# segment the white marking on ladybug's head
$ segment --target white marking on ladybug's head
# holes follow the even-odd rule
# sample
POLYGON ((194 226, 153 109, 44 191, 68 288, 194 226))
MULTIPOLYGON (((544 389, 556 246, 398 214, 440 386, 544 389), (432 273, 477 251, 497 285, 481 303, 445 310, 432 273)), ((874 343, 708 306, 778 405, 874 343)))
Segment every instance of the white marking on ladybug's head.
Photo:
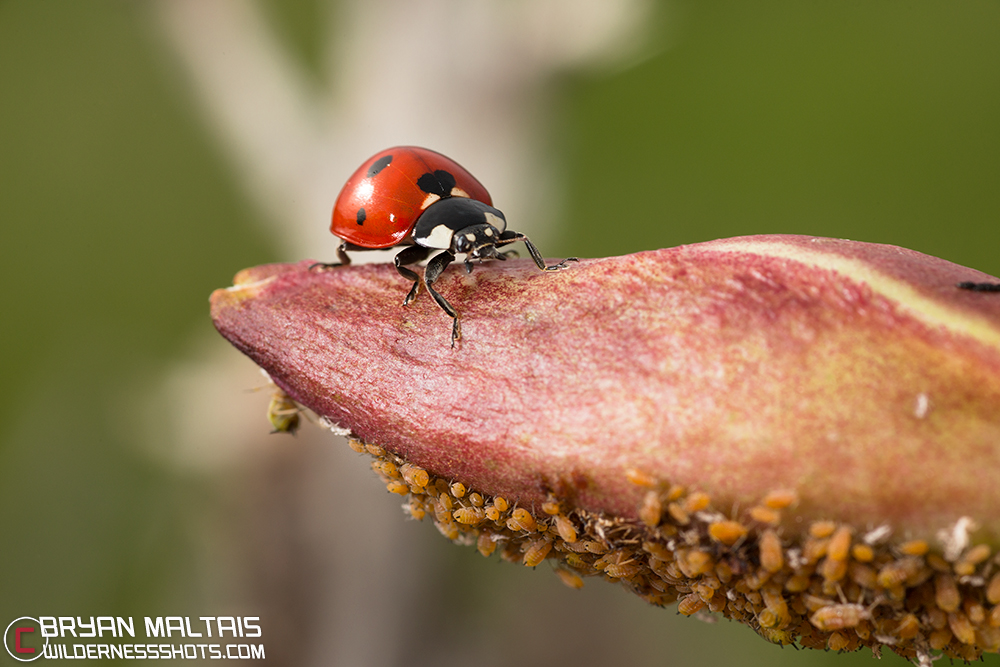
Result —
POLYGON ((431 248, 440 249, 450 249, 454 234, 454 230, 443 224, 439 224, 433 228, 427 236, 420 241, 420 245, 431 248))
POLYGON ((497 216, 487 210, 484 214, 485 216, 486 222, 502 233, 506 230, 506 222, 503 217, 497 216))
POLYGON ((436 194, 428 194, 427 196, 420 206, 421 211, 425 210, 431 205, 440 200, 440 196, 436 194))
POLYGON ((484 229, 484 234, 487 236, 493 236, 494 234, 493 229, 489 228, 484 229))
POLYGON ((451 189, 450 195, 454 197, 458 197, 471 198, 469 194, 464 190, 456 186, 451 189))
POLYGON ((468 234, 465 234, 465 238, 470 242, 475 242, 476 238, 475 234, 470 233, 466 233, 468 234))

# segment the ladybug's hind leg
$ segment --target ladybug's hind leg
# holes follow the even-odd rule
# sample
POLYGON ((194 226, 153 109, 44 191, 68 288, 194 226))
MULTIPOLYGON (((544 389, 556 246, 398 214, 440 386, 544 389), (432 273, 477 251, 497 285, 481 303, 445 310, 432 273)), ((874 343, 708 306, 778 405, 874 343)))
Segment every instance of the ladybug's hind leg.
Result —
POLYGON ((344 242, 337 248, 337 253, 338 261, 331 263, 324 263, 320 262, 310 265, 309 271, 317 268, 326 269, 342 266, 347 266, 351 264, 351 259, 346 253, 347 250, 355 251, 360 250, 367 250, 365 248, 344 242))
POLYGON ((424 280, 427 290, 436 302, 453 320, 451 340, 451 346, 455 347, 455 342, 461 338, 461 331, 459 315, 446 299, 433 288, 433 283, 438 279, 445 269, 456 257, 449 252, 445 251, 433 257, 427 266, 424 275, 424 280))
POLYGON ((1000 292, 1000 283, 974 282, 961 282, 956 285, 960 289, 979 292, 1000 292))
POLYGON ((431 249, 416 245, 412 245, 406 247, 394 256, 394 264, 398 273, 406 279, 413 281, 411 288, 404 300, 403 304, 408 305, 415 299, 419 292, 420 282, 420 276, 404 265, 414 264, 424 260, 428 255, 431 249))
POLYGON ((496 244, 498 247, 519 241, 523 241, 528 250, 531 257, 538 268, 544 271, 554 271, 568 268, 567 263, 578 261, 577 257, 571 257, 561 261, 554 265, 546 266, 543 258, 538 250, 526 235, 510 230, 506 230, 501 235, 496 244))

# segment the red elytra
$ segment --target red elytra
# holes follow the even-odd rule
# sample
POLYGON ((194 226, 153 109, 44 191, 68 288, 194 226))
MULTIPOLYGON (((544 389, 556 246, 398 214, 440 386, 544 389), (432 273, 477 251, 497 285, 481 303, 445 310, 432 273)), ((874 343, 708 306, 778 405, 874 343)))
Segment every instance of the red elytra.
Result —
POLYGON ((407 238, 421 214, 432 204, 442 198, 452 196, 467 197, 492 206, 491 197, 483 185, 463 167, 451 159, 435 151, 413 146, 400 146, 381 151, 370 158, 349 178, 336 200, 330 229, 333 234, 350 244, 369 249, 388 248, 399 244, 407 238))

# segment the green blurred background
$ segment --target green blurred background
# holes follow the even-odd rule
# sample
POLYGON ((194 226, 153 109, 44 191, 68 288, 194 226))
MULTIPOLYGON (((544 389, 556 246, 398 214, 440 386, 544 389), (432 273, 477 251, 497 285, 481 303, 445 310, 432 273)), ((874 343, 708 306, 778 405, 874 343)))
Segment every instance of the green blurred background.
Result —
MULTIPOLYGON (((344 512, 320 506, 330 498, 294 495, 308 461, 324 460, 329 435, 263 439, 247 459, 214 466, 181 465, 151 444, 174 410, 161 386, 209 356, 239 356, 211 332, 206 296, 246 265, 290 259, 225 156, 178 71, 148 5, 120 0, 0 0, 0 278, 0 521, 5 528, 0 558, 0 620, 25 615, 257 615, 263 617, 268 655, 277 664, 336 664, 322 645, 338 616, 315 611, 331 604, 311 574, 325 567, 312 533, 344 512), (306 568, 294 558, 309 547, 306 568)), ((611 255, 744 234, 797 233, 897 244, 1000 275, 1000 6, 995 2, 743 2, 702 0, 661 3, 654 8, 639 55, 614 67, 566 68, 551 76, 543 142, 553 168, 554 221, 545 244, 546 255, 611 255)), ((848 656, 773 648, 744 628, 724 621, 712 626, 651 607, 599 581, 573 593, 546 572, 529 572, 448 544, 429 525, 407 524, 362 460, 349 459, 348 473, 389 513, 374 530, 391 532, 402 561, 384 572, 397 593, 373 601, 402 609, 391 625, 357 598, 358 615, 395 641, 392 652, 376 641, 355 651, 356 664, 565 664, 698 665, 731 664, 845 665, 872 659, 867 650, 848 656)), ((303 70, 319 78, 325 69, 321 4, 312 0, 260 4, 268 23, 303 70)), ((261 382, 240 379, 232 396, 262 416, 248 427, 266 434, 266 392, 247 392, 261 382)), ((229 415, 208 411, 199 432, 227 430, 229 415)), ((338 529, 331 543, 352 545, 352 531, 338 529)), ((357 542, 358 557, 378 543, 357 542)), ((331 256, 333 239, 313 255, 331 256)), ((331 205, 340 183, 330 183, 331 205)))

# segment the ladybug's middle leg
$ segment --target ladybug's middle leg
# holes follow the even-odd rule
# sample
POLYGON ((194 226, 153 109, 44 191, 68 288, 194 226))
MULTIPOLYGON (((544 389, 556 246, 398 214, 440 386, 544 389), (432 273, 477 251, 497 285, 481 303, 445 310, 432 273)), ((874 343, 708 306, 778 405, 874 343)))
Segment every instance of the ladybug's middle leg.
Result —
POLYGON ((430 249, 416 245, 412 245, 406 247, 395 255, 394 260, 394 264, 398 273, 406 279, 413 281, 411 288, 404 300, 403 304, 408 305, 415 299, 419 292, 420 282, 420 277, 412 270, 403 265, 414 264, 424 260, 429 255, 430 249))
POLYGON ((446 299, 433 288, 433 283, 438 279, 445 269, 456 257, 446 250, 433 257, 425 268, 424 280, 427 290, 437 303, 453 320, 451 340, 451 346, 454 347, 456 341, 461 338, 461 331, 459 315, 446 299))

